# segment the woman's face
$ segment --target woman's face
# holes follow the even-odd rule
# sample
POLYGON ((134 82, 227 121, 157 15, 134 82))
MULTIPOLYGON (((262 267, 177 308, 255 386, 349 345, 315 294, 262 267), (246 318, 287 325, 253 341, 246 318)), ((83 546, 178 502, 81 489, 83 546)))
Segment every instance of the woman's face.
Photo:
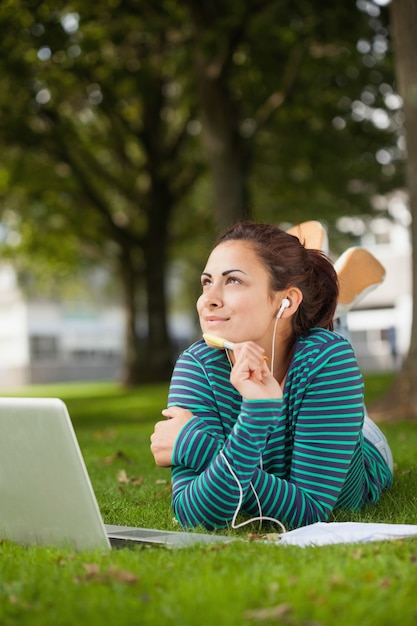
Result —
POLYGON ((278 311, 283 294, 278 292, 273 294, 270 288, 270 276, 267 269, 250 244, 246 242, 231 240, 218 245, 211 253, 201 278, 203 292, 196 303, 202 332, 220 336, 233 342, 254 341, 266 349, 270 347, 270 342, 276 315, 278 311))

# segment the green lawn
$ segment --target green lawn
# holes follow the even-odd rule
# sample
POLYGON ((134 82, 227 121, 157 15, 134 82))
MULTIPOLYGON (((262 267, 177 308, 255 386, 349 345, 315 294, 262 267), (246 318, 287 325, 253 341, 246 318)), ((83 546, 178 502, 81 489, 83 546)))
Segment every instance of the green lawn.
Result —
MULTIPOLYGON (((354 626, 415 625, 417 621, 417 538, 372 544, 331 546, 305 549, 268 544, 257 541, 171 550, 154 547, 115 550, 109 553, 91 552, 77 553, 49 548, 25 548, 5 542, 0 544, 0 622, 1 626, 18 625, 60 626, 76 624, 94 626, 108 625, 227 626, 261 624, 279 624, 291 626, 354 626)), ((126 392, 111 384, 74 384, 29 388, 18 395, 57 396, 67 403, 105 522, 175 529, 170 506, 169 471, 155 467, 149 449, 149 435, 165 404, 167 387, 159 384, 126 392)), ((394 486, 376 507, 355 515, 338 515, 334 520, 373 521, 417 523, 416 461, 417 425, 402 423, 382 425, 392 445, 396 465, 394 486)), ((367 379, 368 401, 380 393, 390 378, 377 376, 367 379)), ((248 530, 240 529, 239 535, 245 538, 248 530)))

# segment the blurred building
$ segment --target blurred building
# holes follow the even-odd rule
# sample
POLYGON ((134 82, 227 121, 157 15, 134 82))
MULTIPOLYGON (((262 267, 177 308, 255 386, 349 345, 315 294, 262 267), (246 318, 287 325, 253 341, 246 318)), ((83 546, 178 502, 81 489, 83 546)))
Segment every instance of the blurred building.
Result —
MULTIPOLYGON (((45 299, 26 299, 18 285, 16 275, 12 267, 8 265, 0 265, 0 390, 23 385, 73 381, 119 380, 121 376, 124 352, 125 315, 121 306, 108 305, 104 306, 83 302, 49 301, 45 299)), ((195 315, 178 312, 171 315, 169 325, 174 350, 178 353, 195 339, 195 315)), ((138 331, 141 338, 146 336, 146 324, 138 319, 138 331)))
POLYGON ((121 368, 123 344, 123 327, 124 323, 122 310, 116 307, 96 308, 89 306, 77 306, 61 303, 38 300, 26 300, 18 286, 14 270, 9 266, 1 266, 0 271, 0 388, 5 388, 35 383, 88 380, 109 380, 118 378, 121 368))

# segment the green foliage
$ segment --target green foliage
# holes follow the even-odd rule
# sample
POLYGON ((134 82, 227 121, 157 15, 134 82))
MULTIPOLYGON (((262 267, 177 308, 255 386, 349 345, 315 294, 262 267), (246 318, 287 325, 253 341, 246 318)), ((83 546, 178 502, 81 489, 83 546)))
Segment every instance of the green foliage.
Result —
POLYGON ((6 34, 0 45, 1 92, 0 97, 0 139, 7 148, 6 162, 11 174, 5 181, 3 195, 8 205, 4 217, 3 256, 16 258, 21 281, 32 282, 32 292, 41 285, 48 270, 50 280, 68 279, 78 266, 103 265, 119 280, 126 312, 125 383, 131 385, 144 378, 166 378, 172 367, 166 316, 165 276, 170 242, 170 223, 177 204, 185 201, 201 169, 201 157, 195 149, 196 140, 188 128, 194 117, 195 101, 185 66, 189 63, 185 44, 188 36, 183 9, 168 0, 155 7, 144 1, 88 4, 77 2, 57 4, 45 0, 28 5, 20 0, 10 0, 0 10, 0 25, 6 34), (140 353, 137 326, 132 321, 140 318, 147 322, 148 334, 145 350, 140 353), (9 229, 8 216, 15 220, 15 229, 9 229), (30 267, 35 279, 27 276, 30 267))
MULTIPOLYGON (((137 3, 137 13, 126 3, 118 3, 116 17, 110 12, 108 3, 96 3, 88 7, 83 3, 73 2, 71 6, 39 2, 31 8, 16 0, 8 3, 0 13, 0 22, 6 34, 2 41, 3 75, 1 106, 3 123, 1 127, 2 139, 7 145, 21 150, 18 155, 21 167, 15 168, 10 190, 18 188, 33 202, 34 196, 47 213, 56 210, 64 212, 79 237, 101 244, 100 235, 116 238, 128 230, 134 238, 143 236, 151 206, 150 185, 175 177, 170 183, 173 197, 187 188, 195 172, 187 173, 187 167, 196 167, 184 159, 180 169, 176 160, 190 116, 189 98, 182 97, 187 90, 186 81, 178 85, 173 74, 183 66, 184 48, 175 44, 176 30, 181 24, 165 6, 155 11, 145 3, 137 3), (151 167, 157 167, 160 172, 150 172, 151 167)), ((30 215, 36 220, 36 206, 31 209, 30 215)))
MULTIPOLYGON (((336 621, 343 626, 394 626, 400 617, 402 626, 414 626, 416 617, 415 585, 417 574, 417 539, 357 545, 340 545, 306 549, 267 544, 262 541, 237 542, 223 546, 195 547, 173 550, 154 547, 116 550, 110 553, 86 552, 77 554, 61 549, 16 546, 7 542, 0 543, 0 621, 3 626, 67 626, 78 624, 126 626, 138 623, 144 626, 192 626, 273 624, 294 625, 320 624, 330 626, 336 621)), ((168 470, 156 468, 149 450, 149 435, 166 401, 167 387, 160 385, 148 386, 127 392, 114 385, 90 383, 33 387, 20 391, 22 395, 59 396, 68 404, 105 521, 111 523, 140 525, 173 529, 168 470), (119 482, 122 469, 131 482, 119 482)), ((417 504, 415 492, 415 452, 417 433, 415 425, 398 423, 382 426, 392 445, 396 466, 395 485, 378 505, 354 516, 346 514, 337 516, 337 521, 382 521, 396 523, 415 523, 417 504)), ((246 540, 247 530, 234 531, 246 540)))
MULTIPOLYGON (((42 220, 42 236, 73 232, 81 243, 80 256, 96 260, 114 256, 116 248, 105 241, 122 245, 127 234, 135 239, 139 248, 151 213, 161 210, 150 190, 159 184, 168 188, 169 196, 160 195, 159 202, 177 202, 176 217, 171 224, 172 238, 192 239, 212 222, 211 197, 201 185, 198 196, 188 197, 193 182, 203 174, 193 50, 199 40, 214 73, 227 58, 226 81, 241 138, 245 144, 250 164, 248 172, 256 218, 295 222, 313 217, 333 221, 342 214, 369 211, 369 198, 376 191, 386 191, 402 181, 402 167, 380 167, 375 158, 376 149, 386 146, 394 155, 400 119, 388 110, 384 100, 393 81, 390 56, 383 48, 389 45, 386 14, 379 9, 370 16, 345 4, 324 3, 319 12, 312 12, 310 2, 226 2, 211 10, 198 3, 159 2, 156 6, 144 0, 128 2, 52 3, 47 0, 30 4, 17 0, 9 0, 0 7, 0 24, 4 34, 1 44, 0 137, 6 149, 5 190, 12 209, 38 225, 42 220), (391 115, 390 127, 379 131, 366 115, 359 122, 354 119, 352 103, 367 102, 391 115), (49 214, 54 219, 61 214, 61 228, 49 226, 49 214), (356 49, 359 40, 369 44, 369 53, 356 49)), ((46 248, 44 256, 69 258, 66 251, 46 248)), ((33 259, 37 231, 33 232, 27 252, 33 259)), ((169 220, 169 212, 160 217, 169 220)))
MULTIPOLYGON (((186 259, 176 267, 186 276, 185 287, 175 292, 178 299, 191 292, 197 266, 201 266, 218 224, 231 221, 251 210, 256 219, 281 223, 320 218, 329 224, 334 252, 340 252, 333 223, 342 215, 371 211, 370 198, 402 184, 401 150, 397 140, 403 118, 386 104, 393 83, 387 15, 374 2, 366 3, 370 14, 349 5, 324 2, 316 11, 309 1, 230 0, 220 3, 135 0, 99 0, 95 3, 7 0, 0 6, 0 141, 4 150, 0 176, 1 209, 0 255, 15 260, 24 284, 37 290, 50 279, 56 284, 71 280, 79 266, 104 265, 119 281, 130 320, 144 318, 148 323, 149 335, 146 358, 150 377, 165 376, 171 367, 166 316, 166 280, 168 264, 179 257, 186 259), (376 110, 389 122, 379 128, 372 116, 376 110), (391 163, 382 165, 375 156, 383 148, 391 163), (213 208, 213 188, 227 191, 216 194, 213 208)), ((133 323, 126 331, 127 380, 134 384, 144 374, 133 323)))
POLYGON ((339 235, 334 227, 335 221, 342 215, 372 213, 372 197, 378 193, 384 193, 403 184, 403 155, 397 145, 402 123, 401 113, 387 107, 386 98, 392 91, 393 73, 386 15, 382 12, 368 21, 367 15, 352 11, 352 6, 325 4, 320 12, 312 14, 310 3, 297 2, 288 7, 286 15, 280 15, 281 4, 275 3, 270 8, 269 23, 274 25, 268 31, 260 18, 254 22, 265 66, 270 35, 283 44, 273 59, 277 71, 263 75, 265 90, 276 95, 277 106, 270 105, 271 113, 268 125, 261 128, 255 149, 253 181, 258 218, 294 222, 320 218, 327 223, 335 246, 339 235), (377 152, 383 148, 392 154, 392 163, 385 167, 378 163, 377 152), (386 127, 378 128, 371 119, 375 110, 390 119, 386 127), (285 28, 292 33, 290 38, 282 36, 285 28))

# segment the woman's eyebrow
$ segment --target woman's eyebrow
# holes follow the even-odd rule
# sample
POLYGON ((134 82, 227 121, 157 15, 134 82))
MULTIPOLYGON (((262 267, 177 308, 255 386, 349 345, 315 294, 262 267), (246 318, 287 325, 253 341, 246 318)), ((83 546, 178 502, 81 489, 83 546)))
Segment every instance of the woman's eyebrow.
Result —
POLYGON ((221 273, 223 274, 221 275, 225 276, 231 273, 235 272, 239 272, 245 274, 247 273, 242 270, 238 269, 229 269, 231 270, 227 270, 221 273))
MULTIPOLYGON (((222 276, 226 276, 231 273, 235 272, 239 272, 245 274, 247 273, 242 270, 238 269, 231 269, 229 270, 224 270, 226 271, 222 272, 222 276)), ((204 271, 203 273, 202 271, 202 276, 212 277, 212 274, 208 272, 204 271)))

